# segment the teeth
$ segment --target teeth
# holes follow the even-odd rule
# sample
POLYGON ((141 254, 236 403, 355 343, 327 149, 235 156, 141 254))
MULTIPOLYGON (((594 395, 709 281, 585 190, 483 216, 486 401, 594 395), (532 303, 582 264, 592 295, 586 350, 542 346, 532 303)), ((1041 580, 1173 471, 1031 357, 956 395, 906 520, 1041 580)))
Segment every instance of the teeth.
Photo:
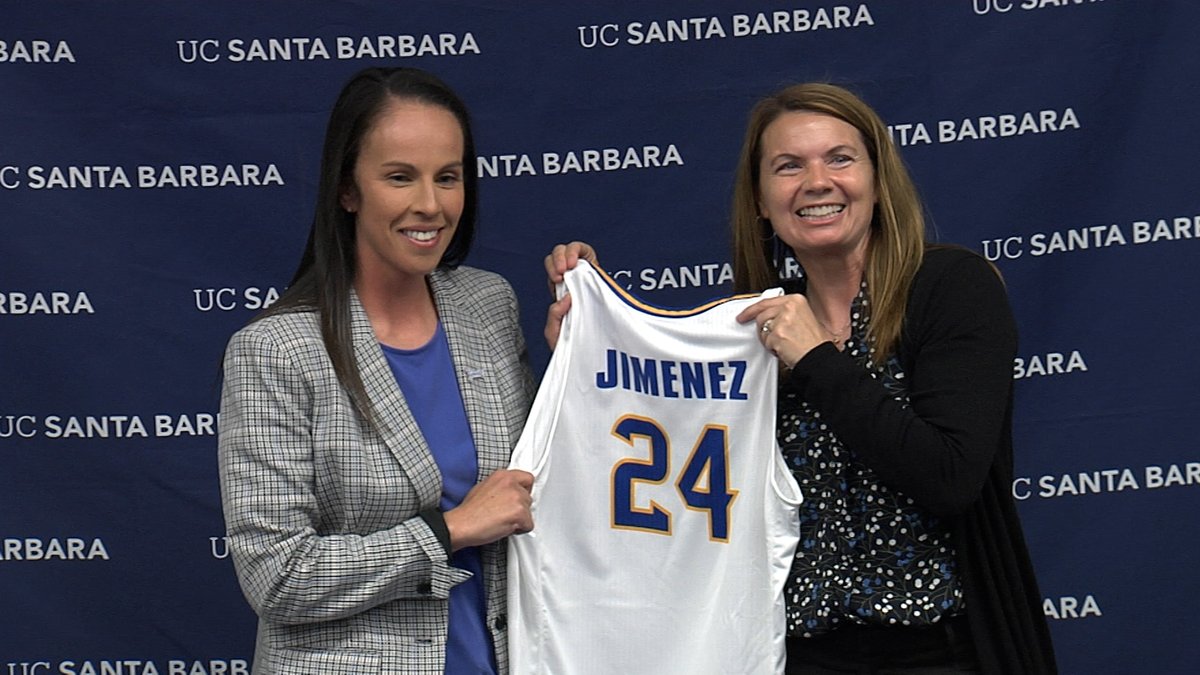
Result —
POLYGON ((405 235, 414 240, 423 242, 433 240, 437 235, 437 231, 420 231, 406 230, 405 235))
POLYGON ((802 208, 797 213, 802 217, 823 217, 839 213, 844 209, 844 205, 822 205, 802 208))

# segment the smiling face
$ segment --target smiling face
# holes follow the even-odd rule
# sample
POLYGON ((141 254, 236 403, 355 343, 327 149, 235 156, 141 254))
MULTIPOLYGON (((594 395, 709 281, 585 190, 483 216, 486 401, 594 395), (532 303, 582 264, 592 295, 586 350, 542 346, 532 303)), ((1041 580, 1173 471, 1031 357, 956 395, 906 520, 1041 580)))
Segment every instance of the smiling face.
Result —
POLYGON ((357 273, 361 282, 403 283, 422 279, 436 268, 450 243, 464 209, 464 136, 457 118, 445 108, 417 101, 393 99, 387 103, 363 137, 353 173, 353 182, 343 188, 340 198, 342 207, 355 214, 357 273))
POLYGON ((766 127, 761 136, 758 190, 758 206, 761 217, 768 220, 781 240, 793 249, 801 259, 812 256, 840 256, 862 260, 868 244, 876 198, 874 169, 861 134, 853 125, 828 115, 801 111, 783 113, 766 127))

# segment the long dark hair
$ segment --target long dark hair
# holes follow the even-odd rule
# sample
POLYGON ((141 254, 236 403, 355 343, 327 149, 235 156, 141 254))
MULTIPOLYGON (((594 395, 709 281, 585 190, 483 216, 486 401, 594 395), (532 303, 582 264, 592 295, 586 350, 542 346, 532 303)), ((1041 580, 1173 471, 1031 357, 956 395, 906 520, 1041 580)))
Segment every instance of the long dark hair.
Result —
POLYGON ((466 106, 456 93, 438 78, 420 69, 371 67, 358 72, 343 86, 329 117, 324 141, 315 211, 307 243, 292 281, 276 302, 254 320, 282 313, 314 310, 318 313, 323 341, 337 375, 365 417, 373 417, 351 344, 350 294, 357 270, 355 216, 342 207, 339 196, 353 181, 353 174, 363 139, 387 104, 392 100, 415 101, 444 108, 457 118, 463 135, 464 207, 454 234, 438 265, 454 269, 466 258, 474 237, 477 208, 476 153, 466 106))

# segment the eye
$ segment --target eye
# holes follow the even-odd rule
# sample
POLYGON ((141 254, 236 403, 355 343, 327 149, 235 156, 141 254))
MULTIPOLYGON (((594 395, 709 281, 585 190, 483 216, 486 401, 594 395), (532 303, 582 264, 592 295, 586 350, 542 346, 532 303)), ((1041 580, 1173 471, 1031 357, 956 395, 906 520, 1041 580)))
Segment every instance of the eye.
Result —
POLYGON ((405 172, 395 172, 387 174, 386 178, 387 181, 392 183, 399 184, 411 182, 411 176, 405 172))
POLYGON ((792 160, 784 160, 777 164, 775 168, 775 172, 785 174, 798 172, 802 168, 798 161, 792 160))
POLYGON ((462 181, 462 176, 456 172, 449 172, 438 175, 437 182, 440 184, 450 186, 456 185, 462 181))
POLYGON ((851 165, 855 160, 855 158, 851 156, 843 154, 837 154, 829 158, 829 164, 836 167, 851 165))

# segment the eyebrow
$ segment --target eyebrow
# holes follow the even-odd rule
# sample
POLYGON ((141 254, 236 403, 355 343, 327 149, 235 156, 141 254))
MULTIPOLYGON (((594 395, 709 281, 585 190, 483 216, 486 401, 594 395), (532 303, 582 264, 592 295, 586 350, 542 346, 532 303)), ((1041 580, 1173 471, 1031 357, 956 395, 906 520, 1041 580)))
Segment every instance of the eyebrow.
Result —
MULTIPOLYGON (((850 154, 856 157, 860 155, 859 151, 854 146, 846 144, 841 144, 831 148, 824 153, 824 156, 835 154, 850 154)), ((767 159, 772 162, 782 159, 797 159, 801 157, 793 153, 785 152, 781 152, 767 159)))
MULTIPOLYGON (((386 168, 399 168, 413 170, 417 167, 408 162, 396 160, 383 162, 380 166, 386 168)), ((461 161, 456 161, 440 167, 437 171, 443 171, 449 169, 462 169, 465 163, 461 161)))

